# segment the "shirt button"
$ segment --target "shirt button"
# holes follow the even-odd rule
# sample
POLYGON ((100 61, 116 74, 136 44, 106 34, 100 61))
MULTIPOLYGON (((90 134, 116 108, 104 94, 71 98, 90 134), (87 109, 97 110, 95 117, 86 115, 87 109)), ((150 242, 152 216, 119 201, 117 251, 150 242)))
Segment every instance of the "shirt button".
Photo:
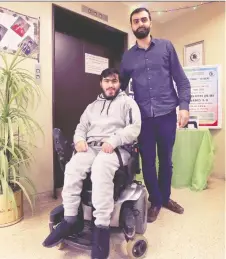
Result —
POLYGON ((146 58, 146 61, 148 61, 148 58, 146 58))
POLYGON ((150 70, 150 68, 147 68, 147 70, 150 70))
POLYGON ((149 77, 148 79, 150 80, 152 78, 149 77))
POLYGON ((150 88, 151 91, 153 88, 150 88))

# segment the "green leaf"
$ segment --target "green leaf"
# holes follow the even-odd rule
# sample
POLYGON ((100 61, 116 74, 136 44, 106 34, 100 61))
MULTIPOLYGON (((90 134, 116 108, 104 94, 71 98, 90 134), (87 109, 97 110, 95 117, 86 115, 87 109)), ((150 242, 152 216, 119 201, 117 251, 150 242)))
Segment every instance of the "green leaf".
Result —
POLYGON ((8 128, 9 126, 8 130, 9 134, 10 142, 12 149, 13 151, 14 149, 14 136, 13 138, 14 135, 13 128, 12 124, 11 119, 10 117, 6 118, 8 119, 8 128))
MULTIPOLYGON (((0 193, 2 193, 7 200, 13 197, 12 184, 17 184, 22 190, 27 198, 29 199, 30 192, 34 194, 30 196, 34 197, 35 190, 34 186, 27 176, 24 175, 24 171, 29 168, 34 157, 32 151, 36 146, 37 134, 41 134, 44 138, 44 134, 41 126, 33 119, 33 111, 34 107, 38 107, 41 96, 43 93, 41 89, 36 83, 33 74, 22 67, 23 61, 28 57, 21 56, 21 49, 18 49, 11 62, 8 62, 5 54, 0 53, 0 57, 3 59, 2 66, 0 69, 0 193)), ((31 197, 29 202, 35 204, 31 197)))
POLYGON ((6 68, 4 69, 8 70, 8 63, 5 55, 0 52, 0 56, 1 56, 3 61, 6 68))
POLYGON ((16 181, 12 180, 12 182, 18 185, 21 189, 25 195, 30 205, 32 212, 34 211, 34 208, 31 200, 27 191, 22 184, 18 181, 16 181))

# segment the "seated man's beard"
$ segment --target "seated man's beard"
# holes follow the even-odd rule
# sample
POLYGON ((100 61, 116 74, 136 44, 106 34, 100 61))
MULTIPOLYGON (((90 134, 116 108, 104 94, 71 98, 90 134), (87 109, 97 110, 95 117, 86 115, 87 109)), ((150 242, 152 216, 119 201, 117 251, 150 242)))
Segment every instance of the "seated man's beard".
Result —
POLYGON ((103 89, 102 91, 103 95, 106 100, 112 100, 117 97, 118 94, 120 90, 120 88, 117 90, 116 90, 114 95, 112 96, 107 96, 104 91, 103 89))
POLYGON ((140 39, 144 39, 145 38, 150 34, 150 27, 148 28, 144 27, 140 27, 135 31, 133 31, 133 32, 136 37, 136 38, 140 39))

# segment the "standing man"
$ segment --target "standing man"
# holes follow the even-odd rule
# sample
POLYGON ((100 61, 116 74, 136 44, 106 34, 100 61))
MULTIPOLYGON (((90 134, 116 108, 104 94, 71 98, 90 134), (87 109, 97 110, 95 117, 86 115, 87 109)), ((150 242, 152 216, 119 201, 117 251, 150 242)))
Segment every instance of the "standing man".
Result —
POLYGON ((172 43, 168 40, 154 38, 150 35, 150 31, 152 24, 150 12, 145 8, 138 8, 131 13, 130 17, 130 21, 133 32, 137 40, 135 45, 130 49, 124 53, 121 66, 121 74, 123 78, 123 82, 121 87, 124 91, 128 85, 130 78, 132 81, 135 101, 138 103, 142 117, 142 122, 141 133, 139 138, 142 161, 142 167, 145 184, 149 193, 149 199, 151 206, 148 212, 148 221, 152 222, 156 220, 162 206, 176 213, 182 214, 185 210, 178 204, 170 199, 171 191, 172 165, 172 153, 175 140, 177 119, 176 108, 179 104, 179 111, 178 122, 180 127, 184 127, 187 123, 189 119, 190 88, 190 84, 179 61, 177 54, 172 43), (157 145, 159 164, 159 172, 157 177, 155 162, 156 160, 156 143, 157 145), (175 81, 177 88, 177 93, 174 87, 173 80, 175 81))

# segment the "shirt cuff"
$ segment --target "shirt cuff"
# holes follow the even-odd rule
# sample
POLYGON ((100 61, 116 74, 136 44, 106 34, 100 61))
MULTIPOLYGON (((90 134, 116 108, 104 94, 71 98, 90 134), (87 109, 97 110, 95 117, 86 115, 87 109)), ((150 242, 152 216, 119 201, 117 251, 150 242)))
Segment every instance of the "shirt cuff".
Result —
POLYGON ((189 103, 185 102, 181 102, 179 106, 179 110, 185 110, 189 111, 189 103))
POLYGON ((78 136, 74 136, 73 140, 75 145, 80 141, 85 141, 87 140, 82 137, 78 136))
POLYGON ((115 136, 111 136, 113 137, 108 138, 105 142, 111 145, 114 149, 119 146, 120 146, 120 143, 118 142, 120 142, 118 138, 115 136))

